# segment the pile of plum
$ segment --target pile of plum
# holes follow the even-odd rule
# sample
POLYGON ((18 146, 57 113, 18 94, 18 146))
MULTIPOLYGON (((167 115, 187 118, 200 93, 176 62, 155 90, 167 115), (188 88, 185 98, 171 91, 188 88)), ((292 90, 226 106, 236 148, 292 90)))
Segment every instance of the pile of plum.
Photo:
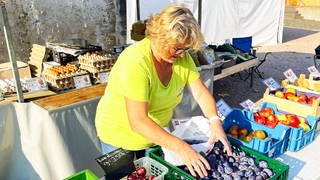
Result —
POLYGON ((223 152, 223 144, 219 141, 215 143, 215 144, 211 152, 207 156, 206 158, 212 168, 208 172, 208 177, 200 178, 200 180, 211 180, 215 179, 234 180, 241 180, 245 179, 252 180, 264 180, 268 179, 274 175, 274 172, 268 167, 268 163, 262 159, 258 164, 255 164, 254 158, 248 157, 244 151, 233 152, 233 156, 229 156, 223 152))

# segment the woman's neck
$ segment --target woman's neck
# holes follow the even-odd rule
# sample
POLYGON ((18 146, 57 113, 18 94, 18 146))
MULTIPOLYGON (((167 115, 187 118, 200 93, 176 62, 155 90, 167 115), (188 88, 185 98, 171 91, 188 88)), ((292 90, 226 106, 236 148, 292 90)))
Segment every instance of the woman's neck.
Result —
POLYGON ((157 62, 163 64, 161 63, 167 64, 167 62, 162 59, 160 54, 157 49, 152 43, 151 45, 151 52, 153 56, 157 62))

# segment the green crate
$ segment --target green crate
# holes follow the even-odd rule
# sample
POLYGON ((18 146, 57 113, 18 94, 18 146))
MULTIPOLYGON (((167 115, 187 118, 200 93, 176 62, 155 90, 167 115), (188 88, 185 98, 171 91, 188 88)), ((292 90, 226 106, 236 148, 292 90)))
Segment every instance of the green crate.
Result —
POLYGON ((64 179, 65 180, 99 180, 99 179, 93 172, 88 169, 81 171, 71 176, 64 179))
MULTIPOLYGON (((232 144, 232 148, 234 152, 237 151, 243 150, 247 155, 255 159, 256 163, 257 163, 261 160, 268 162, 269 168, 273 170, 275 174, 272 178, 269 179, 274 180, 288 180, 289 166, 278 161, 268 157, 250 149, 243 146, 232 144)), ((163 159, 163 153, 160 146, 149 152, 149 156, 164 165, 169 169, 169 171, 165 177, 166 179, 175 180, 196 180, 196 178, 177 167, 167 162, 163 159)))

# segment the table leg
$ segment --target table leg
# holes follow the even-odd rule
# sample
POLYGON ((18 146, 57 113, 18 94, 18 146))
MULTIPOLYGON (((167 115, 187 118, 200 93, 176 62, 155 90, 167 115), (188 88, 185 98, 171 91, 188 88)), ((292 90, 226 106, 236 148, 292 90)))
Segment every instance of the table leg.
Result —
POLYGON ((250 75, 250 88, 252 88, 253 84, 253 79, 254 67, 252 67, 249 69, 250 75))

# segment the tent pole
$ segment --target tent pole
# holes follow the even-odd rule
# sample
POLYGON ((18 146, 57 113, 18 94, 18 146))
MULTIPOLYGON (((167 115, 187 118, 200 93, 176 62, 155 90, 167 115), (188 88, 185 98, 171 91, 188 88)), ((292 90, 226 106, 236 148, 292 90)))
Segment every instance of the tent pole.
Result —
POLYGON ((24 100, 21 86, 19 74, 15 57, 15 55, 13 47, 12 37, 11 30, 9 24, 7 12, 5 7, 5 3, 4 0, 0 0, 1 12, 1 19, 3 22, 3 28, 5 36, 7 47, 8 52, 10 61, 11 62, 12 70, 14 76, 16 88, 18 99, 19 102, 24 102, 24 100))
POLYGON ((201 28, 201 22, 202 8, 202 0, 198 0, 198 23, 201 28))
POLYGON ((136 0, 136 4, 137 16, 137 21, 140 21, 140 1, 138 0, 136 0))

